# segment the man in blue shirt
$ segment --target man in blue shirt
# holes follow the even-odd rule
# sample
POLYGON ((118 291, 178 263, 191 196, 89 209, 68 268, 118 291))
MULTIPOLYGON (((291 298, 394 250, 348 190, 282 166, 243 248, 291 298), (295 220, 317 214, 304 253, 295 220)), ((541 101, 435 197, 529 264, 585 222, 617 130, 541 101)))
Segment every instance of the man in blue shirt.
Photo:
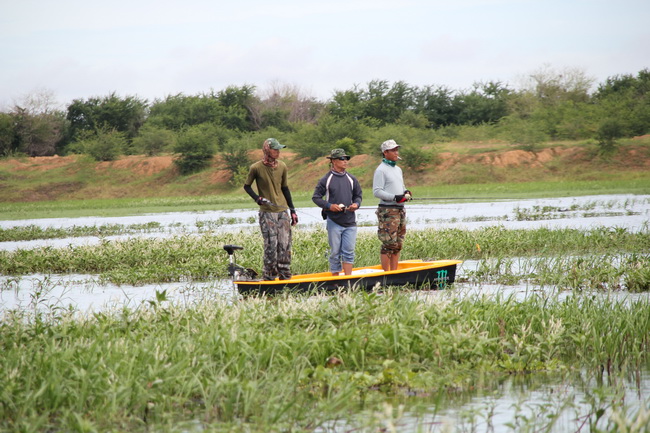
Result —
POLYGON ((331 171, 320 179, 315 189, 312 199, 314 203, 323 209, 323 216, 327 221, 328 240, 330 247, 329 265, 332 275, 339 275, 342 269, 345 275, 351 275, 355 256, 355 248, 357 231, 355 211, 359 208, 362 201, 362 190, 358 179, 346 171, 350 157, 346 154, 344 149, 333 149, 329 155, 331 171))

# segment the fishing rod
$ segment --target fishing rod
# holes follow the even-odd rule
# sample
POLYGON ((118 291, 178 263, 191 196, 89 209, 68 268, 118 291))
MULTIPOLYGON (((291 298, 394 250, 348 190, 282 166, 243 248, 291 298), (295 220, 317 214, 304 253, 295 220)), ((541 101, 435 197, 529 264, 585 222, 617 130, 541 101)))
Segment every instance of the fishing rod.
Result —
POLYGON ((517 198, 499 197, 501 198, 493 197, 426 197, 422 198, 418 197, 419 198, 412 198, 409 200, 422 200, 420 201, 429 200, 518 200, 521 198, 517 198))

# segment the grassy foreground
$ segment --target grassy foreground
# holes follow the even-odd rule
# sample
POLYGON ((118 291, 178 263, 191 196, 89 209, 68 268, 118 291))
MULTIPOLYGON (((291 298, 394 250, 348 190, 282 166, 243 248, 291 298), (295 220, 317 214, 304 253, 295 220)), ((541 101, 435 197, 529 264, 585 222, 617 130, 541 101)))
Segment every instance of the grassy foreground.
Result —
MULTIPOLYGON (((386 292, 382 294, 357 292, 328 296, 289 296, 273 299, 250 298, 231 305, 219 300, 205 300, 190 308, 169 305, 163 298, 141 309, 99 313, 86 318, 55 310, 43 313, 16 312, 5 317, 0 324, 0 431, 180 431, 295 432, 310 431, 330 419, 350 416, 364 403, 369 406, 377 395, 428 395, 453 394, 481 386, 481 377, 536 371, 568 372, 579 367, 596 374, 634 375, 647 366, 650 341, 650 303, 626 302, 577 296, 564 299, 536 297, 521 302, 513 299, 463 299, 442 293, 427 303, 404 292, 386 292)), ((611 409, 611 401, 593 406, 590 421, 595 423, 602 412, 611 409)), ((607 432, 618 428, 611 420, 607 432)))

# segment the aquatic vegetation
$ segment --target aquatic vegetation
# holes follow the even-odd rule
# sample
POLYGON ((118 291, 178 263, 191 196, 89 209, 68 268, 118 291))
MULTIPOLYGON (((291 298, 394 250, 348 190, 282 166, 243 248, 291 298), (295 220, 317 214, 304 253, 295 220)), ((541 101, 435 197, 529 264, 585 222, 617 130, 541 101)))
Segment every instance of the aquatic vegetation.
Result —
POLYGON ((233 303, 217 300, 198 303, 190 309, 170 304, 163 292, 139 309, 109 311, 86 316, 59 310, 10 312, 0 321, 0 384, 0 430, 92 430, 187 431, 191 425, 209 431, 312 431, 327 420, 346 417, 350 408, 370 403, 377 396, 437 395, 441 392, 457 393, 489 385, 480 379, 486 374, 495 377, 534 371, 568 372, 578 367, 597 377, 622 372, 632 373, 648 363, 650 336, 650 304, 646 302, 623 302, 578 295, 562 299, 539 295, 520 302, 512 298, 460 298, 444 291, 425 302, 407 292, 386 290, 382 293, 350 292, 332 296, 290 295, 273 298, 252 298, 233 303))
POLYGON ((99 226, 75 226, 68 228, 56 228, 50 227, 44 228, 34 225, 23 226, 23 227, 0 228, 0 242, 13 241, 20 241, 40 239, 47 239, 89 236, 105 237, 107 236, 154 232, 163 230, 161 224, 157 222, 149 222, 142 224, 132 224, 128 225, 116 224, 106 224, 99 226))
MULTIPOLYGON (((648 287, 647 259, 650 248, 650 231, 633 232, 623 229, 597 228, 588 230, 539 228, 534 230, 510 230, 497 226, 472 231, 456 229, 410 231, 402 255, 403 259, 456 258, 463 260, 480 260, 480 268, 467 273, 470 279, 511 283, 524 280, 570 288, 617 288, 629 285, 633 290, 641 291, 648 287)), ((220 232, 208 231, 201 233, 189 233, 158 239, 134 237, 123 240, 104 240, 95 245, 69 245, 62 248, 44 247, 0 252, 0 272, 7 275, 22 275, 34 273, 69 273, 98 274, 108 281, 127 284, 141 284, 151 282, 196 281, 227 277, 227 256, 221 246, 231 243, 242 245, 245 250, 238 252, 237 259, 240 264, 257 269, 261 269, 262 243, 259 233, 247 230, 220 232)), ((294 234, 294 252, 292 267, 294 273, 320 272, 327 267, 327 235, 322 229, 296 230, 294 234)), ((359 233, 356 251, 358 266, 375 265, 378 259, 379 243, 373 232, 359 233)))
MULTIPOLYGON (((490 379, 546 373, 562 376, 581 371, 599 382, 598 389, 589 394, 591 411, 574 410, 596 431, 614 431, 619 426, 650 428, 646 413, 611 402, 621 400, 607 382, 639 377, 650 366, 650 302, 608 298, 610 290, 648 291, 650 284, 650 232, 616 228, 511 230, 496 226, 475 230, 410 230, 403 258, 460 258, 476 265, 462 270, 466 282, 528 283, 560 289, 519 298, 501 296, 458 296, 454 288, 437 292, 411 292, 384 288, 379 292, 347 292, 332 296, 283 294, 272 298, 254 297, 234 302, 209 295, 190 305, 174 305, 164 289, 138 307, 85 315, 47 303, 52 283, 47 275, 72 273, 91 274, 121 284, 174 281, 192 282, 226 277, 227 257, 222 245, 236 242, 245 249, 237 252, 237 262, 249 267, 261 267, 262 239, 256 231, 220 232, 216 230, 227 219, 198 227, 198 233, 184 233, 159 239, 133 237, 122 240, 104 240, 94 245, 34 248, 0 252, 0 272, 9 276, 0 290, 16 290, 18 276, 39 273, 46 275, 33 289, 27 310, 5 311, 0 321, 0 430, 45 431, 101 431, 114 429, 134 431, 322 431, 332 420, 345 419, 357 428, 399 427, 405 415, 401 402, 413 396, 445 398, 493 388, 490 379), (605 295, 593 297, 593 288, 605 295)), ((294 231, 293 272, 314 272, 327 267, 327 236, 322 229, 294 231)), ((358 233, 357 265, 376 264, 380 244, 373 232, 358 233)), ((470 430, 491 418, 491 408, 476 408, 459 415, 461 425, 470 430)), ((521 407, 511 422, 513 431, 538 430, 541 422, 521 407)), ((543 425, 551 425, 561 411, 574 409, 570 397, 558 403, 533 408, 546 416, 543 425)))

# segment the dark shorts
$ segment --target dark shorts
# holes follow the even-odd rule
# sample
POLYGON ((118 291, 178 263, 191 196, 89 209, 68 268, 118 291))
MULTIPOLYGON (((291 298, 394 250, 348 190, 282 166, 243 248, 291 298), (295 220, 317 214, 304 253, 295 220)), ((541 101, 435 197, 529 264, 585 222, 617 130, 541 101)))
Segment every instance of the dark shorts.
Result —
POLYGON ((406 214, 404 208, 390 207, 379 207, 376 212, 378 219, 378 237, 382 244, 381 249, 381 254, 387 254, 389 255, 401 252, 406 232, 406 214))

